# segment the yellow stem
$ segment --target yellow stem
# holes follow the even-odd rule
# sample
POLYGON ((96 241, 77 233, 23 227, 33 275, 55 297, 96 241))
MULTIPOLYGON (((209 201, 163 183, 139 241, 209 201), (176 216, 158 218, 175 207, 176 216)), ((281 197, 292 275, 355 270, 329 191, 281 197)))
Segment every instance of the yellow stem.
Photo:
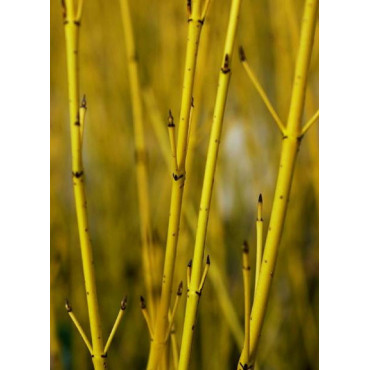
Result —
POLYGON ((250 347, 250 312, 251 308, 250 291, 250 269, 251 271, 249 256, 249 248, 247 242, 244 242, 243 247, 243 280, 244 288, 245 320, 244 318, 245 324, 244 343, 242 352, 239 360, 238 367, 239 370, 239 365, 244 369, 248 368, 249 357, 250 347))
MULTIPOLYGON (((243 332, 242 327, 239 322, 237 313, 231 299, 224 281, 221 276, 221 272, 218 266, 217 261, 213 260, 212 264, 212 268, 210 272, 210 279, 215 289, 220 306, 230 330, 234 337, 235 341, 240 349, 242 349, 243 343, 243 332)), ((155 131, 157 139, 159 142, 163 158, 166 160, 168 169, 171 170, 171 165, 168 156, 169 146, 164 127, 156 104, 155 103, 152 91, 146 91, 145 98, 148 109, 152 114, 152 121, 155 131)), ((196 218, 196 211, 189 205, 185 205, 184 214, 188 224, 190 225, 192 232, 195 236, 196 230, 196 226, 194 221, 196 218)), ((191 267, 192 261, 190 261, 187 268, 187 286, 190 287, 191 267)), ((187 162, 191 159, 189 158, 187 162)))
POLYGON ((201 293, 204 286, 205 281, 209 270, 210 264, 210 259, 209 254, 207 257, 206 264, 198 289, 199 293, 200 291, 201 293))
POLYGON ((168 330, 168 315, 170 303, 173 278, 182 206, 183 190, 185 183, 185 167, 189 128, 189 122, 193 92, 194 79, 197 57, 199 41, 203 22, 201 18, 199 0, 192 0, 190 8, 190 17, 188 20, 188 32, 186 56, 184 75, 177 144, 177 161, 178 169, 177 173, 173 173, 173 177, 171 193, 170 210, 163 274, 161 295, 153 340, 151 343, 150 353, 147 368, 149 370, 156 370, 166 345, 166 337, 168 330))
POLYGON ((202 267, 206 234, 215 172, 225 107, 231 72, 231 64, 236 31, 238 22, 241 0, 232 0, 230 15, 227 31, 222 64, 220 72, 212 127, 207 157, 204 179, 201 198, 195 244, 191 279, 190 286, 187 298, 186 310, 179 363, 179 370, 184 370, 188 369, 190 361, 191 349, 197 309, 199 298, 199 289, 201 281, 202 267))
POLYGON ((172 169, 173 173, 177 173, 178 168, 177 159, 176 147, 175 130, 175 126, 172 114, 170 109, 169 114, 169 119, 168 128, 170 143, 171 152, 172 160, 172 169))
POLYGON ((77 11, 76 15, 76 19, 79 23, 81 21, 83 8, 84 2, 84 0, 79 0, 78 3, 77 11))
POLYGON ((279 246, 285 218, 297 153, 299 148, 301 131, 300 126, 303 110, 305 93, 307 81, 307 77, 312 50, 318 4, 318 0, 306 0, 303 17, 300 44, 298 52, 290 107, 288 121, 285 135, 283 138, 280 163, 270 221, 256 293, 251 314, 250 359, 251 364, 255 361, 258 344, 266 311, 273 273, 274 273, 279 246))
POLYGON ((143 272, 150 317, 154 324, 155 312, 153 290, 153 262, 152 239, 149 193, 148 186, 147 154, 145 141, 141 89, 138 71, 137 55, 133 31, 131 15, 128 0, 120 0, 121 12, 125 43, 126 61, 129 77, 131 101, 133 112, 134 139, 135 147, 136 178, 139 207, 140 227, 142 250, 143 272))
POLYGON ((65 28, 67 63, 69 102, 70 123, 72 158, 72 172, 74 193, 81 252, 86 295, 92 341, 92 358, 95 370, 102 370, 106 368, 106 360, 104 356, 101 323, 98 304, 92 249, 89 233, 87 210, 87 204, 85 190, 85 177, 83 168, 79 108, 79 85, 78 62, 79 32, 80 21, 76 19, 73 0, 66 0, 66 18, 64 22, 65 28))
POLYGON ((176 335, 175 327, 173 324, 170 334, 172 355, 173 363, 174 370, 177 370, 178 368, 179 353, 178 352, 178 345, 176 335))
POLYGON ((191 276, 192 264, 192 260, 190 260, 187 266, 187 286, 189 290, 190 287, 191 276))
POLYGON ((91 355, 93 352, 92 347, 90 342, 82 327, 78 321, 72 310, 72 308, 67 299, 65 305, 65 306, 68 313, 72 321, 76 327, 82 338, 88 349, 91 355))
POLYGON ((174 304, 172 311, 169 314, 169 329, 168 333, 166 337, 166 341, 167 341, 170 334, 171 334, 172 328, 174 322, 174 318, 177 310, 180 298, 182 294, 183 285, 182 281, 181 281, 178 288, 174 304))
POLYGON ((202 13, 201 17, 201 21, 202 20, 204 21, 209 8, 210 0, 205 0, 205 4, 204 4, 202 13))
POLYGON ((121 302, 121 304, 120 309, 114 324, 105 346, 104 349, 104 354, 107 355, 108 351, 115 334, 122 319, 126 309, 127 303, 127 297, 125 297, 121 302))
POLYGON ((255 283, 255 292, 256 290, 262 260, 263 248, 263 222, 262 213, 263 201, 261 193, 258 200, 257 212, 256 229, 256 237, 257 243, 256 248, 256 262, 255 283))
POLYGON ((301 132, 301 136, 303 136, 309 129, 319 118, 319 110, 316 111, 316 112, 311 118, 303 127, 301 132))
POLYGON ((87 104, 85 95, 84 95, 79 109, 80 119, 80 130, 81 150, 83 146, 83 139, 85 123, 85 119, 87 110, 87 104))
POLYGON ((141 308, 142 313, 147 325, 151 340, 153 337, 153 329, 152 329, 150 317, 147 309, 146 304, 144 297, 140 296, 141 308))
POLYGON ((285 128, 283 123, 275 110, 272 105, 267 95, 262 86, 259 82, 258 79, 250 67, 245 56, 244 50, 240 46, 239 51, 240 57, 243 67, 257 91, 268 110, 276 123, 281 133, 284 134, 285 128))

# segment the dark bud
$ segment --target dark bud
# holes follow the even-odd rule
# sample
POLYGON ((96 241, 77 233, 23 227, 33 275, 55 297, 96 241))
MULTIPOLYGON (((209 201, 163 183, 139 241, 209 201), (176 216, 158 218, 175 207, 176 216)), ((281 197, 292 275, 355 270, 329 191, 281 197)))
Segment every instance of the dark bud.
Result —
POLYGON ((246 240, 244 240, 243 243, 243 253, 249 253, 249 246, 246 240))
POLYGON ((182 294, 183 286, 183 282, 181 281, 178 287, 177 294, 179 296, 183 295, 182 294))
POLYGON ((66 298, 65 303, 65 307, 67 311, 68 312, 72 312, 72 306, 70 305, 68 300, 66 298))
POLYGON ((146 305, 145 300, 143 296, 140 296, 141 308, 141 309, 145 309, 146 307, 146 305))
POLYGON ((126 309, 127 305, 127 296, 125 296, 122 300, 120 304, 121 308, 121 310, 125 311, 124 310, 126 309))
POLYGON ((211 256, 207 255, 206 264, 210 265, 210 257, 211 256))
POLYGON ((173 116, 171 110, 169 110, 168 123, 168 127, 175 127, 173 116))
POLYGON ((263 202, 262 194, 259 194, 258 202, 261 203, 263 202))
POLYGON ((246 57, 245 52, 242 46, 239 46, 239 57, 241 62, 246 61, 246 57))
POLYGON ((188 264, 187 266, 190 268, 192 267, 192 259, 191 259, 188 264))
POLYGON ((83 108, 87 109, 87 103, 86 96, 84 93, 81 104, 81 108, 83 108))
POLYGON ((191 15, 192 5, 192 4, 191 0, 187 0, 187 11, 189 16, 191 15))

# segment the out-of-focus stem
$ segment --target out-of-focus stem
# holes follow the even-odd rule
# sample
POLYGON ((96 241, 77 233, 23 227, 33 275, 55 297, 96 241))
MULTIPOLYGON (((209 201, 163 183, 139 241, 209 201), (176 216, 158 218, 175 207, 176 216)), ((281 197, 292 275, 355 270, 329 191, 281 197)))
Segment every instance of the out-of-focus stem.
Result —
POLYGON ((148 183, 147 154, 146 147, 144 129, 141 89, 138 71, 137 54, 136 50, 132 24, 132 20, 128 0, 121 0, 121 13, 124 32, 126 58, 126 62, 128 70, 133 116, 135 151, 136 177, 139 206, 140 228, 142 249, 143 271, 144 279, 147 295, 149 316, 154 324, 155 312, 153 290, 153 275, 152 236, 150 210, 148 183))

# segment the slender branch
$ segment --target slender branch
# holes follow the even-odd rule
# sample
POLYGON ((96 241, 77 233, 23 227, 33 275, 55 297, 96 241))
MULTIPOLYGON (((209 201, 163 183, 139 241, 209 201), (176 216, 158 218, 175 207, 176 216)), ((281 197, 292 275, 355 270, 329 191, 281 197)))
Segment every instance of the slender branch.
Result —
POLYGON ((83 145, 83 139, 85 123, 85 119, 87 110, 87 105, 86 96, 84 95, 79 109, 80 119, 80 131, 81 149, 83 145))
POLYGON ((198 288, 198 292, 202 292, 207 275, 209 270, 210 264, 210 258, 208 254, 206 261, 206 263, 202 277, 198 288))
MULTIPOLYGON (((209 273, 211 282, 217 295, 219 305, 236 343, 240 349, 242 349, 243 343, 243 330, 238 318, 238 315, 232 301, 224 280, 221 276, 220 270, 218 266, 217 261, 213 260, 212 264, 212 268, 209 273)), ((170 145, 165 131, 164 126, 156 105, 152 91, 147 90, 145 94, 145 99, 148 110, 152 115, 151 119, 156 136, 160 146, 163 159, 166 161, 168 169, 171 170, 171 165, 168 154, 170 145)), ((195 235, 196 231, 196 225, 193 221, 196 217, 196 211, 189 205, 185 205, 184 214, 186 220, 190 227, 193 234, 195 235)), ((192 260, 190 260, 187 269, 187 286, 190 286, 192 260)))
POLYGON ((173 174, 170 207, 170 214, 168 226, 167 239, 164 263, 161 295, 153 340, 151 344, 147 370, 157 370, 166 345, 165 339, 168 331, 168 315, 171 298, 171 293, 177 249, 178 237, 182 207, 183 191, 185 184, 185 172, 187 148, 192 101, 195 71, 196 67, 199 43, 203 23, 200 12, 200 0, 187 1, 187 6, 189 18, 185 66, 184 72, 183 85, 177 143, 177 158, 178 172, 173 174))
POLYGON ((176 314, 180 298, 181 298, 183 288, 183 284, 182 281, 181 281, 178 287, 178 288, 174 304, 172 311, 169 314, 169 329, 168 333, 166 337, 166 341, 167 341, 170 334, 171 334, 172 328, 174 321, 175 314, 176 314))
POLYGON ((244 241, 243 246, 243 273, 244 295, 244 318, 245 324, 244 343, 242 352, 240 357, 239 364, 242 364, 242 369, 248 368, 249 357, 250 347, 250 313, 251 307, 250 294, 251 296, 250 289, 250 272, 251 268, 250 266, 249 251, 249 247, 246 241, 244 241))
POLYGON ((313 116, 311 118, 303 127, 301 132, 301 136, 303 136, 310 128, 319 118, 319 110, 317 110, 313 116))
POLYGON ((255 291, 256 291, 258 280, 259 275, 261 266, 263 250, 263 220, 262 215, 263 201, 262 194, 260 194, 258 200, 257 210, 256 231, 256 238, 257 242, 256 249, 256 262, 255 283, 255 291))
POLYGON ((150 317, 147 309, 145 300, 143 296, 140 296, 140 300, 141 308, 142 313, 147 325, 150 336, 150 338, 153 338, 153 329, 152 329, 150 317))
POLYGON ((82 17, 83 6, 84 4, 84 0, 79 0, 78 3, 76 18, 77 21, 80 22, 82 17))
POLYGON ((192 342, 195 324, 196 315, 199 299, 199 287, 201 286, 202 274, 202 268, 209 213, 212 195, 213 186, 222 127, 227 95, 231 72, 231 64, 240 8, 241 0, 233 0, 231 6, 230 16, 226 34, 226 38, 216 97, 212 128, 208 150, 205 172, 200 205, 194 252, 191 280, 187 299, 186 310, 182 341, 180 353, 179 366, 179 370, 185 370, 189 367, 192 342))
POLYGON ((251 316, 250 341, 250 362, 253 364, 255 360, 260 336, 265 315, 273 276, 275 269, 280 242, 285 220, 296 159, 301 140, 301 130, 300 126, 303 110, 309 65, 312 51, 318 5, 318 0, 306 0, 304 10, 302 25, 300 44, 297 56, 295 74, 286 132, 283 138, 279 168, 269 227, 266 239, 262 263, 256 293, 254 299, 251 316))
POLYGON ((127 304, 127 297, 123 297, 125 298, 121 301, 120 309, 114 324, 105 346, 104 349, 104 355, 107 355, 108 351, 115 334, 122 319, 126 310, 127 304))
POLYGON ((171 110, 169 110, 168 127, 168 131, 169 135, 171 152, 172 162, 172 167, 171 169, 173 173, 177 173, 178 171, 177 157, 176 148, 175 129, 175 125, 171 110))
POLYGON ((247 61, 244 50, 240 45, 239 50, 239 54, 242 65, 261 98, 271 115, 276 123, 281 133, 284 135, 285 129, 284 125, 277 113, 273 107, 265 91, 262 86, 259 82, 258 79, 252 70, 247 61))
MULTIPOLYGON (((220 307, 236 343, 240 349, 242 349, 243 343, 243 330, 238 319, 238 315, 233 304, 224 280, 221 275, 217 262, 215 259, 212 263, 212 268, 210 271, 210 280, 216 292, 220 307)), ((154 98, 152 91, 147 90, 144 96, 148 110, 152 114, 151 118, 157 139, 160 145, 162 155, 167 164, 168 169, 171 170, 171 164, 168 159, 169 145, 165 130, 156 104, 154 98)), ((184 215, 191 228, 192 233, 196 235, 196 224, 192 220, 196 219, 196 213, 194 209, 187 205, 184 210, 184 215)), ((192 260, 190 260, 187 269, 187 286, 190 286, 192 260)))
POLYGON ((65 307, 72 321, 80 334, 90 353, 91 355, 93 352, 93 350, 90 342, 82 327, 78 321, 72 310, 72 306, 69 303, 67 299, 65 302, 65 307))
POLYGON ((187 286, 189 290, 190 287, 191 276, 192 264, 192 260, 190 260, 187 266, 187 286))
POLYGON ((87 209, 87 203, 85 185, 85 177, 82 154, 81 125, 79 110, 79 76, 78 69, 79 34, 80 22, 75 16, 74 0, 66 0, 64 9, 65 15, 64 23, 66 46, 69 105, 72 161, 72 174, 74 195, 81 252, 86 295, 93 351, 92 359, 95 370, 102 370, 106 368, 106 359, 102 356, 104 353, 101 324, 96 286, 94 264, 91 241, 90 240, 87 209))
POLYGON ((201 18, 203 21, 203 23, 206 17, 206 13, 207 14, 210 2, 210 0, 205 0, 205 4, 204 4, 202 13, 201 18))

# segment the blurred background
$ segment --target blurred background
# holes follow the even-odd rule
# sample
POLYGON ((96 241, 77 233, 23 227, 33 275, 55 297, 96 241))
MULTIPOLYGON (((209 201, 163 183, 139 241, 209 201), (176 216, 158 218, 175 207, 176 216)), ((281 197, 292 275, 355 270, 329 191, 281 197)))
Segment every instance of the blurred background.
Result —
MULTIPOLYGON (((85 127, 84 158, 89 217, 104 338, 108 337, 123 296, 128 295, 128 308, 109 351, 110 369, 145 369, 151 340, 140 310, 139 296, 145 294, 141 252, 140 228, 135 167, 132 112, 119 1, 85 0, 80 39, 80 78, 81 94, 86 93, 88 108, 85 127)), ((253 259, 255 254, 255 225, 258 194, 263 193, 265 232, 268 225, 279 159, 281 136, 275 124, 243 69, 235 51, 207 239, 207 249, 213 262, 201 298, 192 354, 191 369, 235 369, 238 362, 243 321, 243 285, 241 263, 241 246, 244 239, 248 239, 253 259), (229 296, 235 316, 225 309, 225 291, 229 296)), ((288 212, 257 362, 259 370, 299 370, 318 369, 318 285, 319 267, 318 236, 318 153, 318 127, 316 123, 304 137, 297 162, 288 212)), ((89 328, 72 187, 67 85, 63 20, 60 2, 51 2, 51 336, 51 369, 92 369, 90 356, 64 308, 64 301, 67 296, 79 321, 89 334, 89 328)), ((148 161, 150 203, 153 235, 161 273, 169 210, 171 174, 168 168, 170 154, 167 136, 167 110, 171 107, 176 123, 179 116, 187 30, 186 1, 164 1, 130 0, 142 92, 148 161)), ((243 0, 236 46, 243 45, 248 61, 283 121, 287 119, 304 0, 243 0)), ((202 32, 195 83, 193 116, 184 202, 185 215, 182 219, 174 281, 174 290, 181 280, 186 281, 186 265, 193 255, 194 235, 209 136, 230 2, 211 0, 209 12, 202 32)), ((307 121, 318 108, 319 50, 317 25, 303 121, 307 121)), ((175 321, 178 343, 181 339, 186 295, 181 300, 175 321)))

